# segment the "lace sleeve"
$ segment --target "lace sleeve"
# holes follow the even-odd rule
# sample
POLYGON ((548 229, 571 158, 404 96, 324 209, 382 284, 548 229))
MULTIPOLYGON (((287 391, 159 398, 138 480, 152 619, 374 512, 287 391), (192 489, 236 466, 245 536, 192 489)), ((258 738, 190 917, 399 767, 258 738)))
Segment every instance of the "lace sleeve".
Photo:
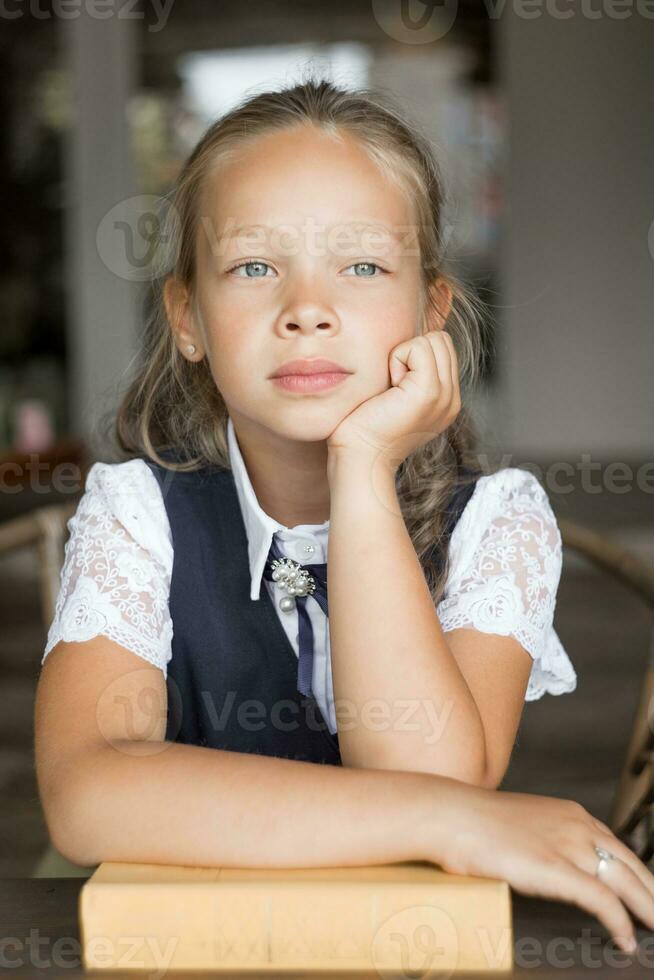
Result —
POLYGON ((518 468, 507 468, 480 479, 452 535, 450 544, 451 570, 438 614, 444 631, 465 627, 516 638, 534 660, 525 699, 534 701, 545 693, 560 694, 576 689, 575 671, 553 627, 556 596, 562 568, 562 549, 560 532, 545 491, 534 475, 518 468))
POLYGON ((59 640, 83 641, 102 633, 161 669, 167 676, 167 664, 171 658, 172 625, 168 605, 172 560, 172 545, 166 511, 156 479, 143 460, 136 459, 116 464, 95 463, 88 472, 85 490, 75 513, 68 522, 70 535, 67 541, 54 617, 49 629, 42 662, 59 640))

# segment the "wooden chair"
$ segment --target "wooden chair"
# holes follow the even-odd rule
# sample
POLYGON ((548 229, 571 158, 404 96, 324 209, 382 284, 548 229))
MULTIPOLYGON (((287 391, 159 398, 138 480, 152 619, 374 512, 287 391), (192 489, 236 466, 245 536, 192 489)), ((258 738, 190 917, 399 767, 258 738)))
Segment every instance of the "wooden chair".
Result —
MULTIPOLYGON (((639 702, 608 822, 611 830, 633 850, 645 864, 650 862, 654 854, 654 705, 654 615, 649 643, 649 660, 645 671, 639 702)), ((571 549, 584 556, 591 564, 619 581, 654 614, 654 570, 653 566, 611 538, 568 520, 558 519, 564 549, 571 549)))
POLYGON ((36 547, 38 555, 41 605, 44 621, 48 623, 52 621, 59 587, 67 527, 67 522, 76 510, 78 501, 76 500, 67 503, 49 505, 37 508, 27 514, 0 523, 0 554, 6 554, 24 547, 36 547))

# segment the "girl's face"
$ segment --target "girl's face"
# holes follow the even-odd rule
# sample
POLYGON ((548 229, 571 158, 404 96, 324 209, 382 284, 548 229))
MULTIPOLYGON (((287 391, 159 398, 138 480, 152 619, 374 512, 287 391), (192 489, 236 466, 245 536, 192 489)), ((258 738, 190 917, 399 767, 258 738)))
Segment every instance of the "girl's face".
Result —
POLYGON ((181 352, 192 361, 207 355, 212 374, 233 419, 245 426, 257 426, 294 441, 325 441, 342 420, 363 402, 390 387, 388 360, 390 349, 419 332, 422 317, 416 219, 402 191, 379 171, 363 149, 349 136, 339 143, 314 127, 306 126, 257 138, 207 180, 197 242, 196 316, 188 312, 177 338, 181 352), (328 358, 350 372, 337 386, 317 391, 286 390, 271 380, 271 375, 290 359, 328 358), (198 352, 190 357, 185 346, 192 341, 198 352))

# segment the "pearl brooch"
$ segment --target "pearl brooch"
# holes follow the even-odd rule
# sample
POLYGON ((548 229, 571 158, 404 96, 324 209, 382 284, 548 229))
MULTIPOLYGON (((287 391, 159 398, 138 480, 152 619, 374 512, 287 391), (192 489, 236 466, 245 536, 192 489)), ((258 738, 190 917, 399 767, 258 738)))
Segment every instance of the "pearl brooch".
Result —
POLYGON ((296 606, 295 596, 313 595, 316 588, 316 581, 305 568, 292 559, 286 557, 282 560, 276 559, 272 561, 272 579, 288 593, 279 601, 279 608, 285 612, 292 612, 296 606))

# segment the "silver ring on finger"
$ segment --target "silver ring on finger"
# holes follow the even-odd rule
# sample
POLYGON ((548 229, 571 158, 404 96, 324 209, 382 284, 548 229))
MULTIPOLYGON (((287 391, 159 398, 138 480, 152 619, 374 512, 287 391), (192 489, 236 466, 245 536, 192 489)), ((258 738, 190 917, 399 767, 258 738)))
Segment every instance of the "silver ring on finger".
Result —
POLYGON ((603 848, 596 845, 594 848, 599 859, 595 875, 601 879, 610 862, 616 860, 615 855, 603 848))

